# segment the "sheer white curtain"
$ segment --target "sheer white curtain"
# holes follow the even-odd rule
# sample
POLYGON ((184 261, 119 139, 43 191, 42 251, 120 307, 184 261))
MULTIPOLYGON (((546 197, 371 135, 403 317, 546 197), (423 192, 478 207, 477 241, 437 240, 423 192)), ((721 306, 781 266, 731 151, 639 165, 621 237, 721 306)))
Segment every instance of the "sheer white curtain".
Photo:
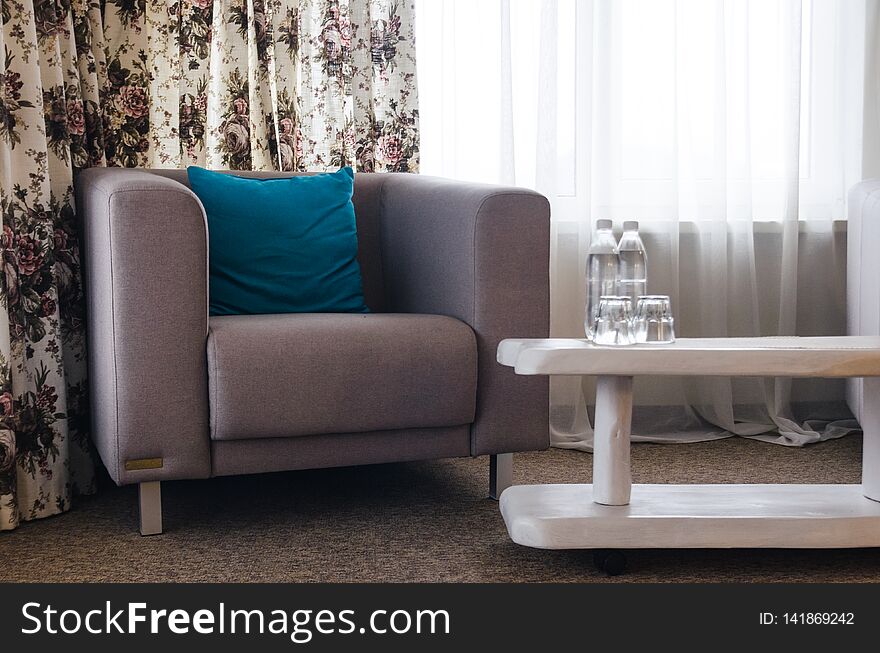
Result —
MULTIPOLYGON (((671 295, 680 337, 845 333, 845 192, 861 175, 866 0, 416 0, 422 173, 533 187, 547 195, 552 203, 551 330, 554 336, 582 337, 583 269, 592 226, 597 218, 639 219, 649 255, 649 292, 671 295)), ((796 445, 844 435, 856 426, 839 411, 844 387, 835 381, 700 378, 637 380, 634 430, 642 439, 683 441, 740 435, 796 445)), ((591 448, 590 407, 593 389, 589 379, 553 379, 551 396, 552 442, 559 447, 591 448)))

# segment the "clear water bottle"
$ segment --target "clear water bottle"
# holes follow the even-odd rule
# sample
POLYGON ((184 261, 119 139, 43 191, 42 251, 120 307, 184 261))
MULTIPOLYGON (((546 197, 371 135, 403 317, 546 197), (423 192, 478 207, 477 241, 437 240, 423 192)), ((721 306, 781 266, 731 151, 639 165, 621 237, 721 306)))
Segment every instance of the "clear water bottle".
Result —
POLYGON ((638 305, 638 296, 646 294, 647 268, 647 260, 645 248, 638 231, 639 225, 637 221, 625 221, 624 230, 618 245, 619 264, 616 294, 630 297, 634 308, 638 305))
POLYGON ((591 341, 594 336, 594 328, 600 297, 604 295, 617 295, 617 284, 619 261, 617 243, 612 231, 612 221, 603 219, 596 222, 596 229, 588 253, 586 265, 586 303, 584 324, 586 337, 591 341))

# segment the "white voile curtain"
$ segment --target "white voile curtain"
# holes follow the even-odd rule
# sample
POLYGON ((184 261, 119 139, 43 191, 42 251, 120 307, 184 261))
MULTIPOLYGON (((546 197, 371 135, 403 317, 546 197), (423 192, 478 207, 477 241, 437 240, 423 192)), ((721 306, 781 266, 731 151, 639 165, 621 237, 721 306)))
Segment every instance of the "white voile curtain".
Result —
MULTIPOLYGON (((649 292, 671 295, 679 336, 819 335, 845 333, 845 192, 861 175, 866 2, 862 0, 467 0, 417 0, 416 17, 423 173, 533 187, 549 197, 552 205, 551 330, 553 336, 582 337, 584 295, 583 268, 595 219, 639 219, 649 254, 649 292)), ((696 379, 636 379, 635 440, 688 441, 742 435, 794 446, 840 436, 858 427, 841 408, 843 385, 835 381, 700 378, 696 379)), ((592 442, 590 419, 593 387, 589 379, 557 378, 551 381, 551 433, 554 446, 590 450, 592 442)))

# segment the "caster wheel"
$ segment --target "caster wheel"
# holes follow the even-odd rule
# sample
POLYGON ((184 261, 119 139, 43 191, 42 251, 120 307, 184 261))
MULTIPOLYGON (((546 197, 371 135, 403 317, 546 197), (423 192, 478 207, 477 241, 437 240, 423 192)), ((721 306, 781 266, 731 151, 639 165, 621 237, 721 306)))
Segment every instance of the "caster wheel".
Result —
POLYGON ((608 576, 616 576, 621 574, 625 571, 627 562, 626 557, 623 552, 616 550, 597 550, 594 554, 594 564, 598 570, 605 572, 608 576))

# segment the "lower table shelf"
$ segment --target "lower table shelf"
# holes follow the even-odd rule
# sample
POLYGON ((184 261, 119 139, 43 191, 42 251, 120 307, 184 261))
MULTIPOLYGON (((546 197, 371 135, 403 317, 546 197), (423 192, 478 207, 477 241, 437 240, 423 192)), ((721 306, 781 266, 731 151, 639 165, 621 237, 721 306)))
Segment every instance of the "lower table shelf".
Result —
POLYGON ((612 548, 845 548, 880 546, 880 502, 863 497, 861 485, 759 485, 718 484, 714 485, 633 485, 630 505, 608 506, 594 503, 592 485, 587 484, 513 485, 500 496, 500 508, 511 539, 521 545, 545 549, 612 548))

